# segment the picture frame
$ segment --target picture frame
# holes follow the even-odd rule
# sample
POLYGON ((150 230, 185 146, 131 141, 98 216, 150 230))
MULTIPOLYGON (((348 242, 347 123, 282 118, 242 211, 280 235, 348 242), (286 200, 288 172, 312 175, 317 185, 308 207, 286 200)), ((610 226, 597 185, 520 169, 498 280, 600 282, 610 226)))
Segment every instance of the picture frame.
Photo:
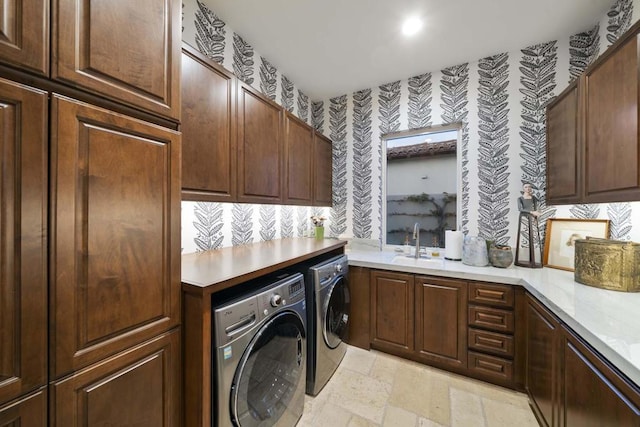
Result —
POLYGON ((575 219, 553 218, 546 221, 546 234, 543 257, 543 266, 553 268, 569 271, 574 271, 575 255, 575 245, 572 243, 577 239, 583 239, 588 237, 601 238, 608 238, 610 221, 603 219, 575 219))

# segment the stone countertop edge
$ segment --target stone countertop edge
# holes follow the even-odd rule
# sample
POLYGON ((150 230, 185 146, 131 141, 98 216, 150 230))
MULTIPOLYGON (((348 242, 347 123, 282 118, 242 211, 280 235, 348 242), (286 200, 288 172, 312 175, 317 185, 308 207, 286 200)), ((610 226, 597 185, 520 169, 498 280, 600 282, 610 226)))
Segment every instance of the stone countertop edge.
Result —
POLYGON ((459 261, 442 261, 442 268, 432 268, 393 263, 393 259, 398 253, 386 251, 367 251, 347 250, 349 265, 394 271, 523 286, 528 291, 572 330, 602 355, 614 366, 636 385, 640 385, 640 293, 630 293, 599 289, 575 282, 574 273, 546 267, 534 269, 512 266, 506 269, 493 267, 476 267, 463 264, 459 261))

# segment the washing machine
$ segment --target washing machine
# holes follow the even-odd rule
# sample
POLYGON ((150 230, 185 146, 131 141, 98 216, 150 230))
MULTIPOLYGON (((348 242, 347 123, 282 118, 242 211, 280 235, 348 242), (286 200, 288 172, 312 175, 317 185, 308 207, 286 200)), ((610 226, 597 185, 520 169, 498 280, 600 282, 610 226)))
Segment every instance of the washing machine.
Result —
POLYGON ((343 340, 348 331, 348 325, 350 309, 350 298, 348 284, 348 261, 346 255, 340 255, 309 267, 306 278, 307 306, 307 327, 309 332, 308 345, 307 381, 306 392, 311 395, 316 396, 330 379, 344 357, 347 345, 343 340))
POLYGON ((306 378, 307 335, 306 330, 306 303, 304 279, 302 273, 273 275, 241 286, 245 293, 213 306, 213 343, 212 419, 217 427, 242 427, 295 426, 303 412, 306 378))

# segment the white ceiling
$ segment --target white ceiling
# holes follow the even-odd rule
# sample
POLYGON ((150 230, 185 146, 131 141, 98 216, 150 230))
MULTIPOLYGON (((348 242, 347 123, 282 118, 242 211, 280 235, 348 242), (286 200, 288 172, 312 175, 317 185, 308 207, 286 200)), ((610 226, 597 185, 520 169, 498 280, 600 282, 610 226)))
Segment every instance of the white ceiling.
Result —
POLYGON ((314 100, 324 99, 459 64, 503 52, 511 52, 533 44, 564 38, 571 34, 589 29, 605 15, 614 0, 337 0, 205 0, 212 10, 235 31, 314 100), (420 15, 425 25, 419 34, 408 40, 401 33, 402 20, 411 15, 420 15))

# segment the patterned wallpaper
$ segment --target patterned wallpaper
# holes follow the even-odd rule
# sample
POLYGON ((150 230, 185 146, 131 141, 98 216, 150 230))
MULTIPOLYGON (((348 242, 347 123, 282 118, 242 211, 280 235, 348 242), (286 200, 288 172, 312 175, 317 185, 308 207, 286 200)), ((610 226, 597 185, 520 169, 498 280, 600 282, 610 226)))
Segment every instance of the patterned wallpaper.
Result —
MULTIPOLYGON (((373 239, 381 239, 382 212, 381 135, 392 130, 416 128, 461 121, 463 125, 462 132, 461 226, 464 231, 506 244, 515 245, 517 230, 517 215, 516 200, 524 182, 534 183, 536 195, 544 204, 546 124, 544 104, 559 93, 638 19, 640 0, 617 0, 602 20, 592 28, 564 39, 540 43, 517 51, 500 53, 477 61, 454 66, 314 103, 314 125, 334 140, 334 206, 330 211, 331 234, 373 239)), ((640 202, 591 205, 543 206, 543 218, 603 218, 611 220, 611 238, 640 241, 640 202)))
MULTIPOLYGON (((629 27, 639 18, 640 0, 616 0, 605 16, 592 28, 564 39, 541 43, 513 52, 504 52, 473 62, 453 66, 317 102, 313 102, 288 78, 218 17, 199 0, 188 0, 183 3, 183 39, 289 110, 331 138, 333 142, 333 205, 331 209, 286 206, 182 202, 182 246, 185 253, 282 237, 305 236, 310 232, 310 214, 323 214, 329 217, 326 234, 379 240, 382 233, 382 150, 380 135, 393 131, 462 121, 461 228, 468 233, 514 245, 517 229, 516 201, 524 181, 532 182, 540 199, 544 200, 545 162, 545 102, 559 93, 629 27)), ((640 240, 640 202, 593 205, 544 206, 543 217, 606 218, 611 219, 611 238, 640 240)))

